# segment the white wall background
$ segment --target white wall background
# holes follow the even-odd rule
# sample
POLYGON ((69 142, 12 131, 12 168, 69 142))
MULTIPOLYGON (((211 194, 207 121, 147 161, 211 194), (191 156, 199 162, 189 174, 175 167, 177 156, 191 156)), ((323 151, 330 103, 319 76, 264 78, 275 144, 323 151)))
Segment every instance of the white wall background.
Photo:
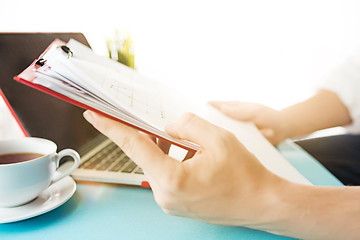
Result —
POLYGON ((170 83, 195 101, 200 102, 217 99, 257 101, 276 108, 284 107, 305 98, 311 94, 315 83, 320 80, 333 68, 349 56, 359 53, 360 39, 360 1, 350 0, 309 0, 293 1, 289 0, 187 1, 159 1, 121 0, 83 1, 78 0, 46 1, 18 1, 0 0, 0 31, 79 31, 84 33, 95 50, 101 54, 106 54, 105 42, 107 37, 112 36, 114 29, 127 30, 131 31, 135 46, 135 56, 137 68, 141 73, 170 83))

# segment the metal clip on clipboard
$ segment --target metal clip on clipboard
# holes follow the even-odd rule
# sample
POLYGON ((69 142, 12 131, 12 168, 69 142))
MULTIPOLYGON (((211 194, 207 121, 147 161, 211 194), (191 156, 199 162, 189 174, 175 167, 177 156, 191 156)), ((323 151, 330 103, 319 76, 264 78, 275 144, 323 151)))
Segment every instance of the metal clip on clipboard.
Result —
POLYGON ((61 48, 63 51, 64 52, 68 55, 67 56, 68 59, 73 56, 73 53, 70 49, 70 48, 65 45, 60 46, 58 47, 61 48))
MULTIPOLYGON (((73 56, 73 52, 70 49, 70 48, 65 45, 60 45, 62 46, 58 46, 58 48, 61 48, 63 52, 67 54, 67 59, 68 59, 73 56)), ((47 60, 46 60, 42 58, 41 58, 37 60, 35 64, 36 66, 40 67, 44 66, 47 60)))

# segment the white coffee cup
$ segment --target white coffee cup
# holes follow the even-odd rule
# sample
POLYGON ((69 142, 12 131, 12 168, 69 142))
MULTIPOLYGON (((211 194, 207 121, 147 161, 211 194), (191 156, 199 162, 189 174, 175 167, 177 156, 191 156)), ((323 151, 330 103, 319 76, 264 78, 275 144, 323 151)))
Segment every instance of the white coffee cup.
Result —
POLYGON ((42 154, 40 157, 16 163, 4 163, 0 164, 0 207, 13 207, 25 204, 34 199, 53 182, 57 181, 72 173, 79 165, 80 161, 80 157, 78 153, 71 149, 65 149, 57 153, 57 147, 55 143, 46 139, 29 137, 19 138, 20 139, 4 140, 0 141, 0 155, 28 153, 42 154), (72 165, 67 165, 66 169, 58 170, 60 161, 64 156, 69 156, 73 158, 74 162, 72 165))

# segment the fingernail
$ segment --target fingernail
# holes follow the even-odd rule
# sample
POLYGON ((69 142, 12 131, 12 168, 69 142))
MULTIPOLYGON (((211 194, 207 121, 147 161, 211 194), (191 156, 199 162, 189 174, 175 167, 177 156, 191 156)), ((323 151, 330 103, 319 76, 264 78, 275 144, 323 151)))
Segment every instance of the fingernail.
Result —
POLYGON ((88 110, 84 112, 83 115, 86 120, 91 123, 92 123, 94 119, 93 116, 92 112, 88 110))
POLYGON ((265 129, 262 129, 261 132, 266 138, 270 138, 274 136, 274 130, 269 128, 265 129))

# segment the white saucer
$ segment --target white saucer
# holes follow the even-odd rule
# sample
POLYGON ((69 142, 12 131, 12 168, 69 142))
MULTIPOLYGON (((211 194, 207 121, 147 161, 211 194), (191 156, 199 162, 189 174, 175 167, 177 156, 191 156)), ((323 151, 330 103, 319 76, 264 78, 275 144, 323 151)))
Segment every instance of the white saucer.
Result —
POLYGON ((66 177, 51 185, 46 189, 35 199, 27 204, 16 207, 8 208, 0 208, 0 223, 8 223, 23 220, 37 216, 47 212, 54 209, 58 207, 67 201, 74 193, 76 189, 76 184, 74 180, 69 176, 66 177))

